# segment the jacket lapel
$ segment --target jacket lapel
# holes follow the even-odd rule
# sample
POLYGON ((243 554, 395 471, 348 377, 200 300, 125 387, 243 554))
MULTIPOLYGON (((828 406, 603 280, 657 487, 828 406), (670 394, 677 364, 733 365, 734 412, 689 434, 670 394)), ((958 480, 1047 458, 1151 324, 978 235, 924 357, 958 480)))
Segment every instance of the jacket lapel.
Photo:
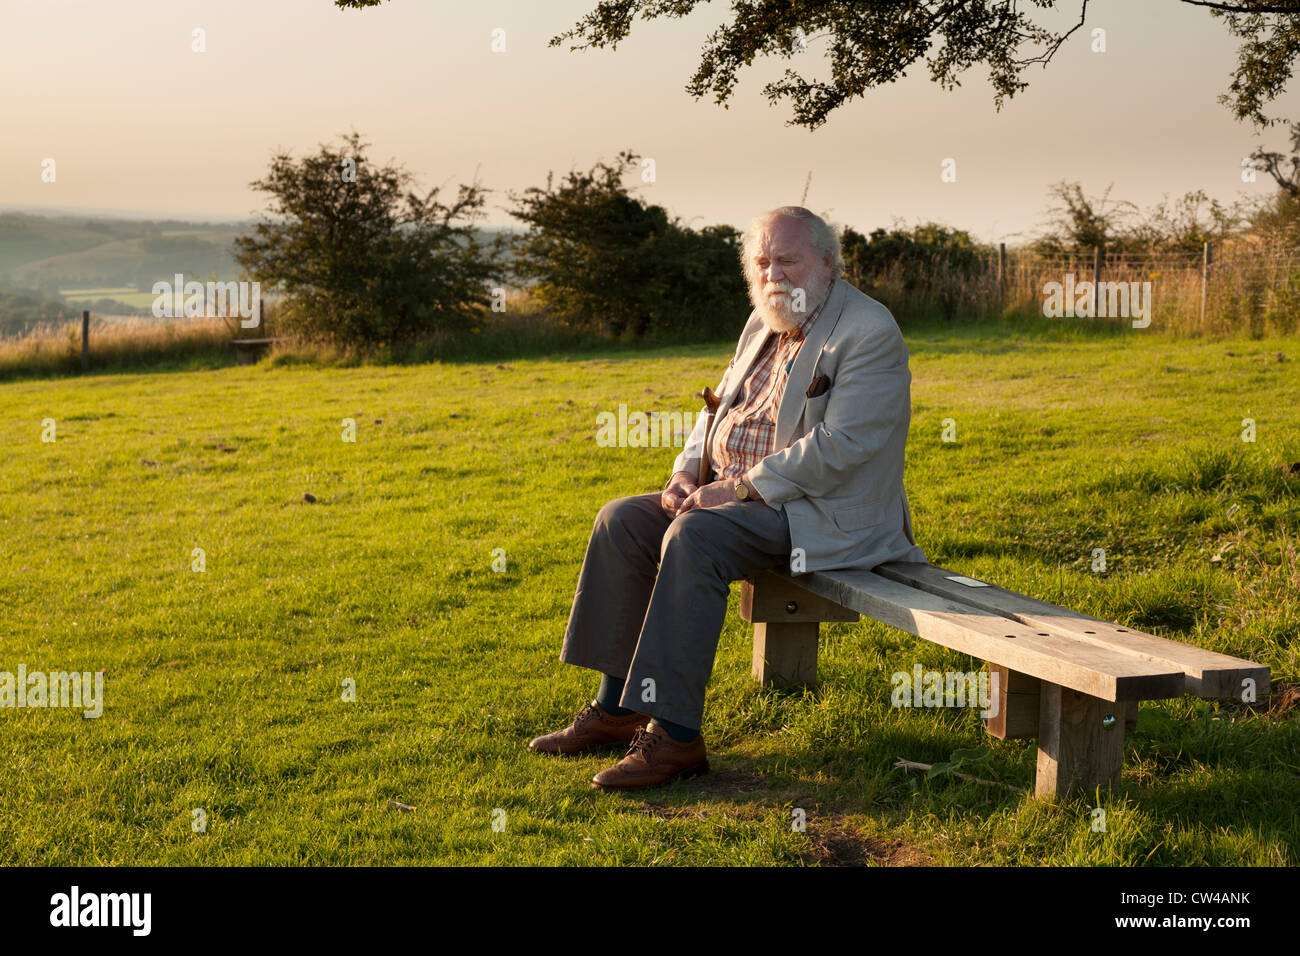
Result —
POLYGON ((811 382, 821 352, 838 320, 844 304, 846 283, 842 280, 837 280, 825 305, 815 321, 789 375, 778 411, 774 439, 773 450, 778 451, 788 446, 806 400, 806 392, 811 382))
POLYGON ((715 421, 720 421, 738 397, 740 389, 750 372, 764 344, 772 334, 755 314, 755 320, 758 326, 736 363, 737 374, 731 378, 723 394, 719 398, 719 406, 715 421))

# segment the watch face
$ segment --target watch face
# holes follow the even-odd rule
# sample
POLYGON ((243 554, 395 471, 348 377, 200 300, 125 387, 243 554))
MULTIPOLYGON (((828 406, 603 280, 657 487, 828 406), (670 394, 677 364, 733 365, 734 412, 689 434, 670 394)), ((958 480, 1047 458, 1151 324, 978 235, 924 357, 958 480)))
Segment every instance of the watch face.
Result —
POLYGON ((736 488, 736 497, 741 500, 746 500, 749 496, 749 491, 747 486, 742 482, 738 482, 736 488))

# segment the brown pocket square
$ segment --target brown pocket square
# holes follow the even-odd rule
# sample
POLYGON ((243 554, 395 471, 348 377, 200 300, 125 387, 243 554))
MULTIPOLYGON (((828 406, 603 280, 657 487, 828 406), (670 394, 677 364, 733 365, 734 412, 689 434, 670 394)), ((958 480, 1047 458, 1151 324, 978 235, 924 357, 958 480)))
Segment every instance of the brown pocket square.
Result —
POLYGON ((828 389, 831 383, 829 378, 824 375, 818 375, 811 383, 806 392, 807 398, 815 398, 825 393, 828 389))

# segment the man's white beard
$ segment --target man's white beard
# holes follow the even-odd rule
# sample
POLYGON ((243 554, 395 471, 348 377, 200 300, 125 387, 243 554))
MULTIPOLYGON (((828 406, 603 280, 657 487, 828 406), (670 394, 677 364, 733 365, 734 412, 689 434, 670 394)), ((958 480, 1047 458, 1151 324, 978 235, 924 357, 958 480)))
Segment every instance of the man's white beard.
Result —
POLYGON ((773 332, 782 333, 798 328, 821 303, 829 288, 829 279, 815 289, 806 289, 802 311, 794 311, 793 295, 795 288, 787 279, 777 283, 768 283, 761 289, 756 281, 749 284, 750 299, 766 327, 773 332), (784 296, 770 298, 770 293, 778 290, 786 292, 784 296))

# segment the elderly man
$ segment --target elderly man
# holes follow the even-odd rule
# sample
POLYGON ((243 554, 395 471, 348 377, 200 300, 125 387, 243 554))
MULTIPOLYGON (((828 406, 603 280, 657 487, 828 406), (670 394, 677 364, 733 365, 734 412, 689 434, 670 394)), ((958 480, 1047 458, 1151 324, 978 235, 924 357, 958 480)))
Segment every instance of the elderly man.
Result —
POLYGON ((702 733, 705 688, 711 674, 731 582, 758 570, 786 566, 794 573, 835 568, 870 568, 891 560, 926 561, 914 542, 903 480, 905 443, 910 416, 910 376, 906 346, 890 311, 840 278, 843 268, 838 238, 823 220, 802 207, 781 207, 755 219, 743 237, 742 259, 754 308, 717 391, 717 414, 700 416, 662 493, 635 495, 608 502, 595 519, 564 639, 560 660, 602 673, 596 697, 567 728, 531 740, 529 751, 568 755, 630 743, 625 758, 592 778, 602 790, 646 787, 708 771, 702 733))

